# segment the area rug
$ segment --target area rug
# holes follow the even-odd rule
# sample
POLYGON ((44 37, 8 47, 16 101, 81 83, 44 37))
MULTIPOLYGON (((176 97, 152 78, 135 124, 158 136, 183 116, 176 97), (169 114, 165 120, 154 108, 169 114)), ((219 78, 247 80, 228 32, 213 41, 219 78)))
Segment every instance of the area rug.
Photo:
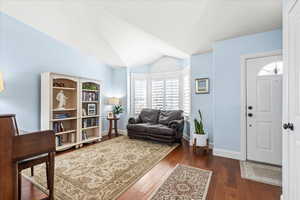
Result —
POLYGON ((247 179, 259 182, 273 185, 277 186, 281 186, 282 182, 282 171, 280 167, 273 166, 269 165, 252 162, 246 161, 240 161, 241 175, 241 177, 247 179))
MULTIPOLYGON (((64 154, 57 156, 55 162, 55 184, 54 191, 56 200, 111 200, 115 199, 152 168, 175 148, 179 145, 178 144, 170 145, 140 140, 132 140, 125 136, 121 136, 116 138, 83 148, 64 154)), ((46 185, 46 178, 45 165, 39 165, 34 168, 35 175, 33 178, 29 177, 30 173, 27 169, 24 171, 23 175, 32 182, 45 191, 46 185)))
POLYGON ((151 200, 205 200, 207 194, 210 181, 212 175, 212 171, 205 170, 188 166, 178 164, 162 185, 158 189, 151 198, 151 200))

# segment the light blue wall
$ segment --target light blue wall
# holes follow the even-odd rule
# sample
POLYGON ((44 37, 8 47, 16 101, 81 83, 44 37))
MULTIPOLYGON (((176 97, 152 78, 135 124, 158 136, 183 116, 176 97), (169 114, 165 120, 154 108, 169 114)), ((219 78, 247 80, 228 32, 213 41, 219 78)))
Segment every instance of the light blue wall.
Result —
POLYGON ((204 122, 204 128, 210 139, 210 143, 214 142, 213 141, 213 124, 212 120, 213 116, 212 109, 213 111, 213 106, 212 102, 213 98, 212 96, 213 92, 213 57, 212 53, 208 53, 204 54, 194 55, 191 58, 191 94, 192 107, 191 120, 192 124, 191 128, 191 132, 194 132, 194 126, 193 122, 194 118, 200 119, 199 118, 198 110, 200 109, 201 110, 204 122), (198 78, 209 78, 210 80, 210 93, 208 94, 195 94, 195 79, 198 78))
MULTIPOLYGON (((5 91, 0 94, 0 113, 13 113, 17 114, 17 118, 21 129, 31 131, 39 129, 40 119, 40 72, 54 72, 96 79, 103 81, 103 93, 104 98, 110 96, 115 96, 114 91, 118 94, 126 96, 126 87, 118 87, 118 85, 126 85, 126 69, 123 78, 123 70, 119 71, 101 63, 93 57, 84 56, 78 51, 69 47, 54 39, 6 15, 0 13, 0 65, 0 71, 4 73, 5 87, 5 91), (114 89, 113 81, 116 76, 121 81, 116 83, 118 89, 114 89), (123 84, 119 82, 125 81, 123 84)), ((103 115, 106 115, 106 106, 103 106, 104 110, 103 115)), ((105 128, 107 126, 107 122, 103 120, 105 128)))
POLYGON ((214 89, 214 134, 214 148, 240 152, 240 112, 241 108, 240 101, 240 85, 241 83, 240 78, 241 56, 247 54, 252 54, 277 50, 282 48, 282 30, 275 30, 273 31, 250 35, 228 40, 217 42, 213 45, 214 89))
POLYGON ((121 118, 118 124, 120 126, 117 128, 124 130, 126 130, 127 118, 128 120, 127 111, 127 70, 124 66, 123 68, 117 68, 113 69, 112 79, 113 89, 113 96, 121 99, 121 104, 125 109, 124 113, 121 116, 121 118))

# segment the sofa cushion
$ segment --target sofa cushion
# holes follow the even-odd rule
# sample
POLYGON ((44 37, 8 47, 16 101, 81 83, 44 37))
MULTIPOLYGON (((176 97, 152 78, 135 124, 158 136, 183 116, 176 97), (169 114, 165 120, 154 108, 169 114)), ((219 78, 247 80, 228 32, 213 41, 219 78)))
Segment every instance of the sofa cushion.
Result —
POLYGON ((147 109, 143 109, 140 114, 139 117, 141 119, 142 123, 147 123, 156 124, 158 123, 158 119, 160 111, 161 110, 151 109, 145 108, 147 109))
POLYGON ((154 125, 150 125, 147 130, 151 135, 164 135, 173 136, 175 133, 176 132, 172 129, 167 127, 167 126, 161 124, 158 124, 154 125))
POLYGON ((140 123, 138 124, 128 124, 127 127, 128 130, 132 130, 140 132, 145 132, 146 134, 147 130, 148 127, 150 125, 146 123, 140 123))
POLYGON ((170 121, 175 120, 183 119, 182 118, 183 111, 181 110, 166 110, 164 111, 160 111, 159 118, 159 123, 164 125, 168 125, 170 121))

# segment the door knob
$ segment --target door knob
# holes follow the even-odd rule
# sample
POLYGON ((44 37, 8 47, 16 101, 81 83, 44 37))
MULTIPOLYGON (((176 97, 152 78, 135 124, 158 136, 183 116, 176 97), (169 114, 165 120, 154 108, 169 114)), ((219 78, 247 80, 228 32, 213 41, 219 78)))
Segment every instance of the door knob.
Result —
POLYGON ((292 131, 294 130, 294 126, 293 123, 286 123, 282 125, 284 126, 283 127, 285 130, 290 129, 292 131))
POLYGON ((248 117, 252 117, 254 115, 252 113, 248 113, 248 117))
POLYGON ((248 109, 251 110, 252 110, 253 107, 252 106, 248 106, 248 109))

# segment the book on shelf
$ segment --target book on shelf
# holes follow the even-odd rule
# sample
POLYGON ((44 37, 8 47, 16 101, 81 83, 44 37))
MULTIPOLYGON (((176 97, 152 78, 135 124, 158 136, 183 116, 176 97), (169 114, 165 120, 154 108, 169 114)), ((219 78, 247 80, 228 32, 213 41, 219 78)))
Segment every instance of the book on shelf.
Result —
POLYGON ((88 135, 86 131, 82 131, 82 140, 84 140, 88 139, 88 135))
POLYGON ((54 122, 53 125, 53 129, 55 133, 62 132, 66 131, 65 130, 64 127, 63 122, 54 122))
POLYGON ((99 119, 95 117, 93 118, 89 118, 83 119, 82 128, 86 128, 96 126, 100 125, 99 124, 99 119))
POLYGON ((56 136, 56 146, 62 146, 63 144, 62 140, 62 136, 58 135, 60 136, 56 136))
POLYGON ((62 113, 60 114, 53 114, 53 118, 55 119, 59 119, 70 118, 71 116, 71 114, 67 113, 62 113))
POLYGON ((99 94, 96 92, 91 92, 83 91, 82 94, 82 101, 98 101, 99 99, 99 94))

